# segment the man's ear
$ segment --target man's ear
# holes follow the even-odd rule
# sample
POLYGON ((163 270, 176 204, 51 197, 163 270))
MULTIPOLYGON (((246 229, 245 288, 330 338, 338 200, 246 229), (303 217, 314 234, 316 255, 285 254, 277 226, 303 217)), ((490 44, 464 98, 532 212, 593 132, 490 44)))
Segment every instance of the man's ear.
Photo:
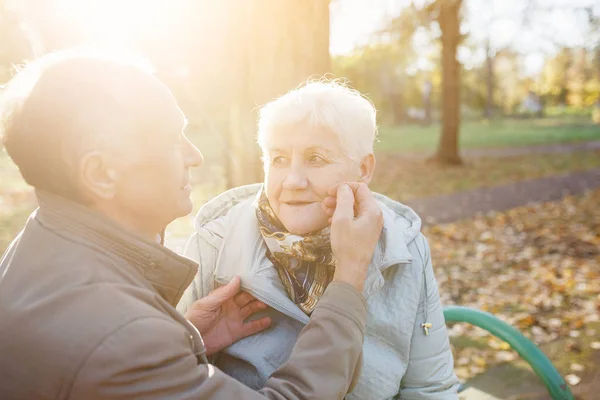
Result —
POLYGON ((85 154, 81 159, 79 165, 79 173, 80 183, 85 193, 89 196, 108 200, 113 198, 116 194, 119 175, 117 171, 111 166, 106 158, 98 151, 94 151, 85 154))
POLYGON ((368 185, 371 182, 375 168, 376 162, 375 156, 372 153, 362 158, 360 166, 361 170, 361 175, 358 182, 362 182, 368 185))

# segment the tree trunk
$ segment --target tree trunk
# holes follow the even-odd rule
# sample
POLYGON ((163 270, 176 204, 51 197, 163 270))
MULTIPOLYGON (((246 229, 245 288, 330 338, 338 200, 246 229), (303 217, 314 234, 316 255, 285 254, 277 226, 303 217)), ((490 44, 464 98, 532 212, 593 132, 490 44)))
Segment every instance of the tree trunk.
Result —
MULTIPOLYGON (((597 98, 595 102, 592 114, 592 121, 595 123, 600 125, 600 98, 597 98)), ((600 82, 600 44, 597 45, 595 52, 595 58, 594 56, 595 65, 594 65, 597 76, 598 81, 600 82)))
POLYGON ((423 90, 423 104, 425 115, 424 124, 427 126, 431 125, 432 119, 432 102, 431 100, 433 87, 431 81, 428 79, 425 84, 423 90))
POLYGON ((442 80, 442 132, 438 148, 434 161, 444 164, 458 165, 462 163, 458 149, 458 140, 460 120, 460 65, 456 58, 457 48, 461 40, 460 27, 460 11, 462 0, 440 0, 438 21, 442 34, 442 67, 443 71, 442 80))
POLYGON ((567 73, 567 87, 568 91, 567 100, 568 104, 579 108, 584 106, 586 75, 586 70, 585 72, 587 51, 583 48, 574 51, 572 64, 567 73))

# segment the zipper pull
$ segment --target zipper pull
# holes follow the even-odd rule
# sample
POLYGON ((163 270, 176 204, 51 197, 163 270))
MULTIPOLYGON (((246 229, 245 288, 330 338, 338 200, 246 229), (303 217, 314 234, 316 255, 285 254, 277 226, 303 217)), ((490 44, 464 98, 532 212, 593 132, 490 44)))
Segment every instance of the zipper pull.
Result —
POLYGON ((432 326, 432 324, 427 322, 423 323, 422 322, 421 327, 422 327, 424 331, 426 336, 430 335, 429 334, 429 330, 432 326))

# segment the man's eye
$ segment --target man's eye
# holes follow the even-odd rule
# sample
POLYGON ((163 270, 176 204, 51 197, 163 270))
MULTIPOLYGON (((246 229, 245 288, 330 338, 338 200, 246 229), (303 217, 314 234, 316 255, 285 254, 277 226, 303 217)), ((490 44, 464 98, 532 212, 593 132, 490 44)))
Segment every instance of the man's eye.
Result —
POLYGON ((283 165, 285 162, 285 157, 281 156, 277 156, 272 159, 272 165, 283 165))

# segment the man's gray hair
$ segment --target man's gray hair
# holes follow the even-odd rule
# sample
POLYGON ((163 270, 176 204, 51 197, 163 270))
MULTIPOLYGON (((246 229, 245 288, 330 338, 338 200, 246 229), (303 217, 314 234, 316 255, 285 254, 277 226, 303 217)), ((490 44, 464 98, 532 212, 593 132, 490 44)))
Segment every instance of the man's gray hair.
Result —
POLYGON ((111 131, 130 129, 138 116, 129 116, 131 94, 127 93, 141 76, 147 76, 152 73, 149 64, 136 57, 101 53, 88 50, 67 50, 48 54, 28 64, 12 78, 0 95, 0 136, 8 154, 19 168, 24 180, 34 187, 77 200, 79 193, 76 182, 77 164, 83 150, 101 141, 111 142, 111 131))

